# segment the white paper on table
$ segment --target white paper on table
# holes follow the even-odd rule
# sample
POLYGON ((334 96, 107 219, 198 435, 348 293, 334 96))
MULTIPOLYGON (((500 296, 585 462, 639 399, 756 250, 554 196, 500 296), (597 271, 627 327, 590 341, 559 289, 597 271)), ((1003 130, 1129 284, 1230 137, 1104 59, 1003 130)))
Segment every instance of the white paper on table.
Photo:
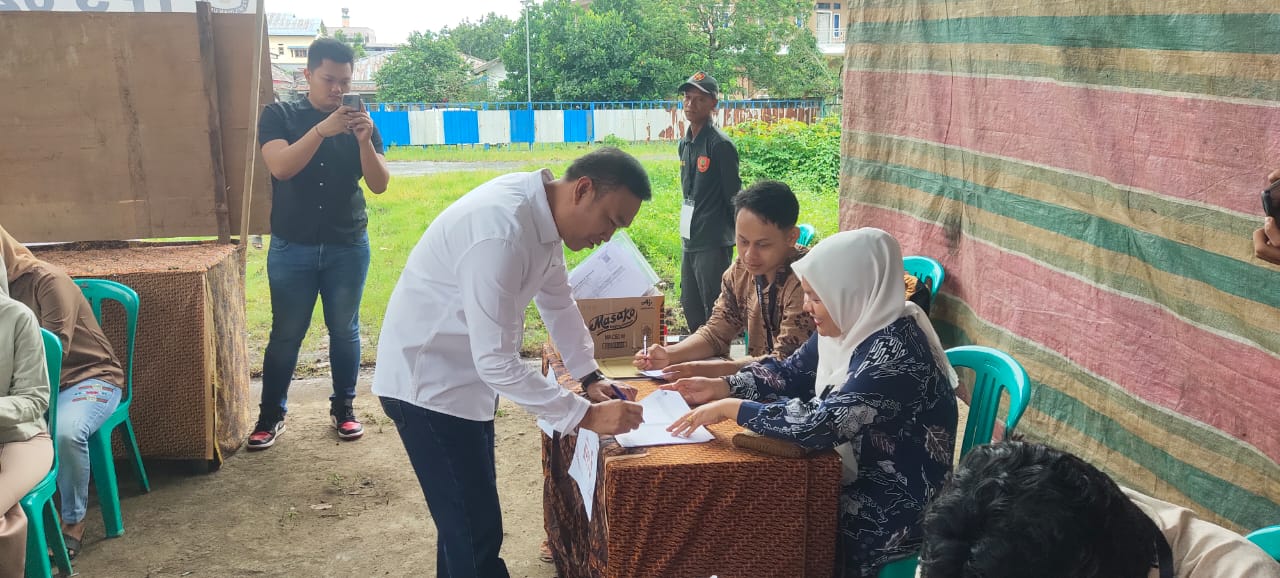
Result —
POLYGON ((587 520, 591 520, 594 494, 597 478, 600 442, 598 434, 585 428, 579 428, 573 457, 568 472, 578 485, 585 508, 587 520))
POLYGON ((617 232, 611 240, 597 249, 570 272, 569 281, 574 299, 628 298, 650 295, 655 291, 654 285, 660 280, 656 273, 640 253, 625 232, 617 232))
POLYGON ((665 429, 690 410, 689 406, 678 392, 666 390, 657 390, 639 402, 643 407, 643 422, 637 430, 614 437, 623 448, 678 444, 703 443, 711 441, 715 438, 705 427, 699 427, 688 437, 676 436, 665 429))
POLYGON ((653 379, 662 380, 666 380, 666 375, 665 370, 660 369, 656 370, 642 370, 638 372, 643 376, 653 379))

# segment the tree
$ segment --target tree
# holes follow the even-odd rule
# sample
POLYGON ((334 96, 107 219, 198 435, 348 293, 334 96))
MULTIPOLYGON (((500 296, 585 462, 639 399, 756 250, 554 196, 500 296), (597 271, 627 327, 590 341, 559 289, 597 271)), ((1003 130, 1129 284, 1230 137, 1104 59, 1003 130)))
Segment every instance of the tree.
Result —
POLYGON ((433 32, 412 32, 406 45, 388 57, 386 62, 377 72, 374 79, 379 87, 377 97, 380 102, 444 102, 458 99, 468 84, 470 72, 454 44, 450 41, 433 32))
POLYGON ((505 16, 491 12, 474 23, 469 20, 464 20, 455 27, 443 27, 439 34, 453 41, 462 53, 487 61, 499 57, 508 37, 516 32, 515 22, 505 16))
POLYGON ((675 4, 679 13, 690 15, 703 66, 718 78, 736 79, 740 74, 749 78, 756 88, 766 90, 774 97, 827 96, 834 90, 835 80, 828 71, 817 49, 816 40, 805 24, 812 13, 813 3, 799 0, 737 0, 733 2, 718 0, 677 0, 675 4))
POLYGON ((509 74, 502 86, 518 101, 526 92, 524 17, 529 19, 534 100, 644 100, 677 98, 676 87, 694 71, 705 71, 719 79, 723 93, 730 96, 751 96, 762 91, 776 98, 831 96, 835 87, 835 74, 826 67, 812 34, 805 25, 812 11, 812 3, 788 0, 595 0, 587 10, 567 0, 548 0, 532 7, 515 24, 517 32, 509 36, 501 55, 509 74), (738 79, 748 78, 753 94, 744 93, 738 79))
MULTIPOLYGON (((616 11, 586 10, 568 0, 549 0, 529 11, 533 100, 586 101, 637 100, 657 98, 658 94, 638 27, 616 11)), ((526 92, 524 20, 517 21, 517 33, 509 37, 501 55, 508 74, 501 86, 515 99, 522 100, 526 92)), ((670 86, 664 93, 669 95, 675 88, 670 86)))
POLYGON ((363 34, 359 33, 353 33, 349 37, 343 29, 337 29, 334 33, 333 38, 350 46, 355 54, 355 58, 359 59, 366 55, 365 42, 365 38, 363 34))

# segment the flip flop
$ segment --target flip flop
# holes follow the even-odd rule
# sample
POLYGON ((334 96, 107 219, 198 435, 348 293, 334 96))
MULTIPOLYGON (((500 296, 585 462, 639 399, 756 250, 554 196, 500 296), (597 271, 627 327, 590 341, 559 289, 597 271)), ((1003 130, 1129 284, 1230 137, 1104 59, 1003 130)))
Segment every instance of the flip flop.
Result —
POLYGON ((63 538, 68 553, 68 557, 73 560, 77 557, 78 553, 81 549, 81 540, 76 539, 67 534, 63 533, 63 538))
POLYGON ((540 543, 539 554, 539 561, 546 563, 554 563, 554 556, 547 540, 545 539, 540 543))

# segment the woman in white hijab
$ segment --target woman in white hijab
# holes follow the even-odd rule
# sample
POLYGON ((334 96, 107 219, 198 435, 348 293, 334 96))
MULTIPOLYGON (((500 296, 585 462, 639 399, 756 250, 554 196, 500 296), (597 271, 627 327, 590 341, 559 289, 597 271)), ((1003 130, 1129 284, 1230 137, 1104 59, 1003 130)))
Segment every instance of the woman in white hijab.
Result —
POLYGON ((792 267, 805 292, 805 309, 813 316, 817 330, 808 342, 783 362, 767 359, 722 380, 687 379, 663 387, 679 391, 692 403, 703 403, 669 428, 676 435, 686 435, 697 427, 731 419, 751 431, 814 449, 836 448, 844 463, 839 529, 842 576, 873 577, 885 563, 916 553, 921 545, 920 513, 929 499, 941 486, 952 465, 957 419, 955 376, 929 320, 916 305, 904 301, 902 291, 903 265, 900 247, 892 236, 878 229, 866 228, 830 236, 792 267))

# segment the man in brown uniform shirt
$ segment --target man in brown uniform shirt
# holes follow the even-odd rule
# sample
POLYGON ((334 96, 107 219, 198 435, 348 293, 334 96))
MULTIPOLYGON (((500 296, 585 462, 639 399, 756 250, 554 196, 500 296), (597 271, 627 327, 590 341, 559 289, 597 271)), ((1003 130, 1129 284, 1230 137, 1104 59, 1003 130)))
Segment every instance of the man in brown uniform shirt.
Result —
POLYGON ((62 525, 68 549, 73 556, 78 552, 83 535, 90 476, 88 439, 115 410, 121 399, 124 373, 89 304, 74 281, 61 269, 39 259, 0 227, 0 254, 3 258, 11 297, 29 307, 35 314, 41 326, 57 335, 61 342, 64 353, 57 397, 56 448, 60 462, 57 481, 61 498, 62 525))
POLYGON ((806 253, 807 248, 795 246, 800 232, 796 225, 800 208, 795 195, 786 184, 775 181, 760 181, 740 192, 733 200, 735 212, 735 232, 739 255, 722 277, 722 286, 709 320, 685 341, 671 346, 656 345, 635 355, 635 365, 642 369, 667 369, 672 378, 697 375, 718 376, 732 373, 745 364, 767 355, 786 357, 808 339, 814 328, 811 318, 802 310, 803 296, 798 280, 791 274, 790 265, 806 253), (731 341, 744 333, 744 328, 748 335, 748 358, 724 361, 706 359, 728 354, 731 341))
MULTIPOLYGON (((786 358, 803 344, 814 330, 812 319, 803 309, 804 296, 799 281, 791 272, 791 264, 807 254, 807 248, 795 246, 800 232, 796 225, 800 208, 795 195, 786 184, 775 181, 760 181, 740 192, 733 200, 738 257, 723 275, 721 290, 708 321, 686 340, 670 346, 657 345, 636 353, 633 362, 640 370, 665 369, 668 380, 690 377, 720 377, 732 374, 748 364, 768 356, 786 358), (729 355, 731 342, 745 331, 747 335, 747 357, 732 360, 710 359, 729 355)), ((911 300, 917 289, 917 278, 905 275, 905 299, 911 300)))

